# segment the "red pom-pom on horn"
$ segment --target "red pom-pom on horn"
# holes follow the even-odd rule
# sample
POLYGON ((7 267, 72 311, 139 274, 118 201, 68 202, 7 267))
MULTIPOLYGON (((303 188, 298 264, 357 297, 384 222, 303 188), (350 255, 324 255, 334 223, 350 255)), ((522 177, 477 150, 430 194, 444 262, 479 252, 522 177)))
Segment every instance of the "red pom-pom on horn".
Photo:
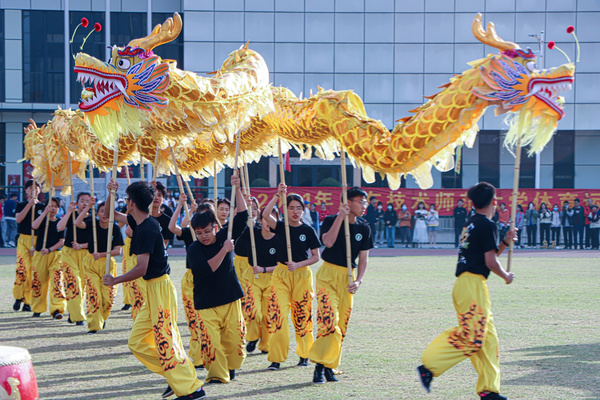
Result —
POLYGON ((97 23, 94 24, 94 28, 96 32, 100 32, 102 28, 101 24, 97 22, 97 23))
POLYGON ((549 41, 547 45, 548 48, 552 50, 552 48, 553 50, 555 46, 555 42, 553 41, 549 41))
POLYGON ((83 17, 82 19, 81 17, 81 24, 85 29, 89 24, 89 22, 87 18, 83 17))
POLYGON ((574 26, 568 26, 566 30, 567 33, 569 34, 573 33, 575 29, 574 26))

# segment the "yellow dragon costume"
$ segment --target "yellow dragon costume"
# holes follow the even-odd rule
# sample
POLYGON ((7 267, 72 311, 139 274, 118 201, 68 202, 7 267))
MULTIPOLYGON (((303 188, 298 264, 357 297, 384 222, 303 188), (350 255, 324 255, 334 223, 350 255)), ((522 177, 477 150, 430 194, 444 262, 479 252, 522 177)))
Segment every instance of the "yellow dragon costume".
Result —
MULTIPOLYGON (((506 114, 509 127, 505 144, 514 145, 520 134, 522 146, 530 145, 530 152, 540 151, 550 139, 564 113, 559 93, 570 89, 574 79, 575 65, 568 63, 552 69, 536 70, 534 53, 498 37, 491 22, 483 30, 480 13, 475 17, 472 25, 473 35, 482 42, 501 51, 470 63, 471 68, 456 76, 410 116, 401 119, 391 132, 379 121, 368 117, 361 99, 352 91, 319 90, 317 94, 300 100, 289 89, 270 86, 268 69, 262 57, 246 45, 230 54, 219 70, 206 77, 178 69, 175 62, 162 59, 153 53, 153 49, 176 38, 182 29, 181 16, 175 14, 161 25, 157 25, 148 37, 133 40, 125 47, 112 47, 112 59, 107 63, 83 53, 76 54, 75 65, 76 78, 84 85, 79 111, 58 110, 48 125, 58 139, 52 142, 71 151, 74 160, 83 163, 90 160, 103 171, 112 166, 112 151, 118 139, 120 165, 139 161, 140 155, 149 161, 160 151, 157 168, 162 174, 174 173, 169 146, 174 148, 180 173, 185 176, 201 177, 213 174, 213 163, 232 165, 236 134, 240 131, 240 155, 242 162, 253 162, 262 156, 276 154, 278 138, 288 147, 295 147, 304 158, 310 158, 314 147, 317 157, 332 159, 341 148, 345 150, 354 164, 362 168, 365 181, 372 182, 376 173, 386 176, 391 189, 398 189, 402 175, 412 174, 423 189, 433 185, 430 171, 432 166, 444 171, 453 168, 454 149, 461 144, 471 147, 478 131, 477 122, 489 106, 496 106, 496 114, 506 114)), ((40 136, 33 128, 29 134, 40 136)))

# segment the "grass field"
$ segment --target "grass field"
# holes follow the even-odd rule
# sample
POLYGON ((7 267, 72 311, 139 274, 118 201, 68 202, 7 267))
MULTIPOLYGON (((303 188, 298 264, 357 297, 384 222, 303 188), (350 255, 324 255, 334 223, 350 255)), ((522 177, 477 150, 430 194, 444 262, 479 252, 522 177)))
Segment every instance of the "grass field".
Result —
MULTIPOLYGON (((432 257, 371 258, 365 282, 355 297, 355 305, 345 342, 339 383, 312 385, 313 364, 308 368, 296 367, 295 343, 292 339, 290 356, 278 372, 267 371, 268 362, 265 355, 255 353, 248 356, 235 381, 225 385, 211 385, 206 388, 208 398, 215 399, 476 399, 475 386, 477 377, 470 363, 465 361, 433 381, 431 394, 427 395, 419 385, 415 371, 422 352, 429 342, 445 329, 457 325, 451 299, 455 257, 432 257)), ((513 399, 600 399, 600 266, 596 258, 563 258, 517 257, 513 269, 518 277, 509 287, 495 275, 488 281, 499 338, 502 376, 502 393, 513 399)), ((34 320, 30 313, 12 312, 12 285, 14 278, 14 257, 0 257, 0 341, 2 345, 24 347, 31 353, 42 399, 158 399, 166 386, 164 378, 148 371, 127 349, 127 339, 132 323, 129 312, 115 311, 107 322, 107 329, 93 336, 85 334, 86 328, 51 319, 47 313, 34 320)), ((184 257, 172 257, 172 279, 178 288, 184 271, 184 257)), ((179 328, 187 347, 189 334, 180 302, 179 328)), ((122 295, 120 287, 115 308, 120 311, 122 295)))

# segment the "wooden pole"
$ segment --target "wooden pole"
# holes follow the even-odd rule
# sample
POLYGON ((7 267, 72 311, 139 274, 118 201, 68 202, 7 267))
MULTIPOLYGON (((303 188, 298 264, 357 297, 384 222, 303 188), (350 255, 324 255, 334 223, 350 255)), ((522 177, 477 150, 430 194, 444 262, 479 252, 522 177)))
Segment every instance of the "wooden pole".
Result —
POLYGON ((141 181, 144 182, 145 180, 145 175, 144 173, 145 165, 143 161, 143 156, 141 151, 141 147, 138 143, 138 150, 140 157, 140 173, 141 181))
MULTIPOLYGON (((160 151, 158 146, 157 145, 155 156, 153 168, 153 176, 152 181, 156 181, 158 175, 157 172, 157 165, 160 151)), ((152 215, 154 210, 154 202, 152 202, 150 206, 150 215, 152 215)))
MULTIPOLYGON (((35 240, 34 235, 35 233, 33 228, 33 224, 35 220, 35 212, 36 206, 35 201, 31 210, 31 239, 30 250, 34 250, 35 248, 35 240)), ((31 179, 33 180, 33 190, 34 196, 36 192, 37 194, 37 185, 35 179, 31 179)), ((38 195, 34 197, 37 199, 38 195)))
MULTIPOLYGON (((286 242, 287 244, 287 250, 288 262, 292 262, 292 256, 289 225, 289 219, 287 205, 287 196, 284 196, 282 200, 283 201, 284 221, 286 242)), ((282 152, 281 147, 281 139, 279 139, 278 146, 279 165, 280 171, 280 181, 285 184, 285 178, 283 160, 282 152)))
MULTIPOLYGON (((252 216, 253 210, 253 206, 251 200, 248 208, 250 209, 248 225, 250 230, 251 251, 253 259, 253 267, 258 266, 257 260, 256 245, 254 233, 254 228, 255 224, 252 216)), ((247 164, 244 164, 243 171, 244 169, 244 175, 245 181, 244 185, 246 189, 248 196, 250 196, 250 189, 248 169, 247 164)), ((254 274, 255 279, 258 279, 258 274, 254 274)))
POLYGON ((183 182, 187 191, 190 201, 194 201, 196 200, 194 195, 191 189, 187 180, 183 180, 183 182))
MULTIPOLYGON (((179 172, 174 151, 171 145, 170 147, 170 151, 172 159, 172 163, 173 163, 178 184, 180 192, 180 193, 184 193, 183 185, 181 177, 179 173, 179 172)), ((196 239, 196 236, 193 228, 191 225, 191 219, 189 215, 189 209, 186 201, 184 204, 184 208, 185 212, 188 217, 190 225, 190 231, 193 241, 197 240, 196 239)))
MULTIPOLYGON (((105 213, 108 207, 110 211, 109 216, 109 221, 107 237, 106 271, 104 272, 107 274, 111 274, 110 268, 111 266, 111 259, 112 241, 113 229, 114 225, 115 191, 111 189, 107 200, 105 204, 105 213)), ((118 155, 118 139, 115 144, 115 147, 113 155, 112 180, 116 182, 117 177, 118 155)))
MULTIPOLYGON (((515 152, 515 163, 514 167, 513 188, 511 210, 511 216, 510 231, 514 230, 516 225, 516 215, 517 201, 519 185, 520 168, 521 150, 521 138, 519 135, 517 142, 515 152)), ((512 257, 514 249, 514 240, 509 240, 509 246, 506 272, 510 272, 512 257)))
MULTIPOLYGON (((44 233, 42 249, 46 248, 48 232, 50 214, 49 212, 46 216, 45 226, 44 233)), ((54 189, 53 185, 54 181, 54 174, 51 170, 51 175, 50 192, 49 190, 50 198, 48 204, 52 201, 52 199, 54 196, 54 189)))
MULTIPOLYGON (((232 190, 230 204, 230 215, 229 219, 228 228, 227 240, 232 240, 233 221, 235 213, 235 202, 237 189, 237 185, 233 185, 232 190)), ((237 176, 239 172, 238 169, 239 150, 240 140, 240 131, 236 135, 235 155, 234 162, 234 167, 233 174, 237 176)))
POLYGON ((213 195, 214 199, 214 207, 216 211, 218 198, 217 183, 217 165, 215 160, 213 163, 213 179, 214 191, 213 195))
MULTIPOLYGON (((93 239, 94 253, 98 252, 97 238, 96 221, 95 206, 96 204, 94 203, 91 208, 92 210, 92 221, 93 239)), ((91 162, 89 164, 90 183, 90 187, 91 197, 94 198, 95 196, 94 191, 94 187, 93 168, 91 162)))
MULTIPOLYGON (((346 258, 348 273, 349 284, 352 284, 354 281, 352 268, 351 251, 350 227, 349 223, 349 219, 347 215, 344 218, 345 237, 346 249, 346 258)), ((347 191, 346 163, 345 160, 345 150, 341 148, 341 168, 342 188, 342 192, 343 204, 348 204, 347 191)))
MULTIPOLYGON (((71 195, 73 199, 75 199, 72 175, 72 169, 70 153, 67 149, 67 154, 69 177, 70 181, 71 195)), ((75 223, 76 219, 75 213, 72 214, 73 224, 73 241, 77 243, 77 231, 75 223)))
POLYGON ((128 187, 131 183, 131 180, 129 172, 128 165, 125 165, 125 170, 128 187))

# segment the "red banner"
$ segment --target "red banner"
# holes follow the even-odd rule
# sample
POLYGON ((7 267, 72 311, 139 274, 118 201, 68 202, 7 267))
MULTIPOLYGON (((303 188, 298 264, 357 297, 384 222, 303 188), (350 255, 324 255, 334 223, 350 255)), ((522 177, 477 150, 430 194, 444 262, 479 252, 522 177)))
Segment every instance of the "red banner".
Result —
MULTIPOLYGON (((383 203, 385 208, 389 202, 393 205, 395 210, 399 210, 403 203, 407 205, 409 211, 414 211, 422 200, 425 204, 427 210, 431 204, 435 204, 436 208, 441 216, 453 215, 453 211, 458 201, 462 199, 465 203, 465 207, 471 208, 470 203, 467 198, 465 189, 400 189, 395 191, 385 188, 365 188, 369 198, 373 196, 383 203)), ((561 206, 564 201, 569 201, 571 207, 575 206, 573 202, 578 197, 583 205, 587 205, 587 199, 592 199, 594 204, 600 205, 600 189, 524 189, 518 191, 517 202, 527 210, 528 203, 532 201, 537 209, 543 201, 551 209, 554 204, 561 206)), ((330 214, 335 214, 339 208, 341 192, 341 188, 329 187, 288 187, 288 193, 296 193, 301 195, 305 201, 317 204, 317 211, 321 210, 321 204, 325 203, 330 214)), ((258 199, 261 209, 271 199, 276 192, 276 188, 252 188, 251 193, 258 199)), ((512 201, 512 189, 497 189, 498 206, 503 201, 509 209, 512 201)))

